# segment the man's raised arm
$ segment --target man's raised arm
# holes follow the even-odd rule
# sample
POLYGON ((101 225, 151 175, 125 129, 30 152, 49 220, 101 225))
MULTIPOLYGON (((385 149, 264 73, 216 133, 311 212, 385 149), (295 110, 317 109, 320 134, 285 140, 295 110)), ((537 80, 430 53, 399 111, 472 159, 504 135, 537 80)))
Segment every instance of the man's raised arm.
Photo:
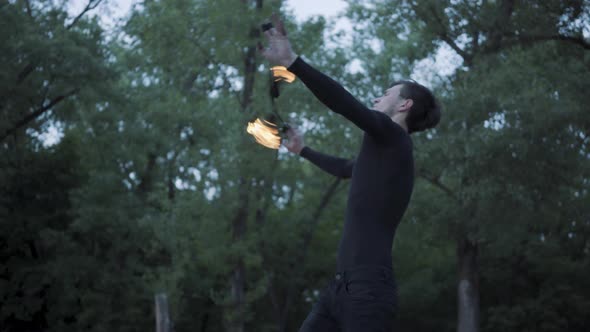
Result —
POLYGON ((273 18, 274 27, 264 32, 270 45, 266 48, 260 48, 263 56, 272 63, 282 65, 295 74, 321 102, 333 111, 342 115, 352 122, 365 132, 378 139, 385 139, 391 135, 395 126, 389 117, 383 113, 372 110, 365 106, 355 98, 337 82, 314 68, 299 57, 293 51, 282 22, 276 15, 273 18))

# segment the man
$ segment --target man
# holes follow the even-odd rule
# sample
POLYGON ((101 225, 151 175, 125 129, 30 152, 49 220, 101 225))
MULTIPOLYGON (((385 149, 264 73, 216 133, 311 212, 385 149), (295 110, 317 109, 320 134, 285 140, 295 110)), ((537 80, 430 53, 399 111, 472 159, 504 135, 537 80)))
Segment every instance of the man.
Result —
POLYGON ((272 18, 275 27, 264 32, 270 45, 265 49, 261 48, 262 55, 273 64, 285 66, 301 80, 320 101, 333 111, 343 116, 364 131, 362 146, 355 160, 347 160, 322 154, 304 145, 303 136, 292 128, 288 133, 288 141, 283 144, 288 150, 307 159, 325 171, 338 177, 351 179, 344 228, 338 252, 335 276, 321 294, 319 302, 315 305, 301 327, 300 332, 361 331, 391 331, 396 304, 396 290, 393 274, 391 251, 395 230, 408 205, 413 187, 414 174, 411 133, 420 131, 436 126, 440 119, 440 110, 434 97, 428 89, 412 81, 395 82, 381 97, 374 100, 373 110, 365 107, 339 84, 312 67, 293 52, 282 23, 276 16, 272 18))

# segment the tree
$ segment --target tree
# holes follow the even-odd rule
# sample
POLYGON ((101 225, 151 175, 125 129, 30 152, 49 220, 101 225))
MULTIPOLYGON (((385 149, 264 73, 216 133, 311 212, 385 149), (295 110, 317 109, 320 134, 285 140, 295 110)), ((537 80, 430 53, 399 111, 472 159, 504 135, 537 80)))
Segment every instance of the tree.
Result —
MULTIPOLYGON (((146 1, 134 9, 117 36, 108 40, 96 21, 85 16, 100 1, 90 1, 81 14, 69 18, 62 8, 42 2, 21 1, 0 5, 5 38, 0 87, 1 140, 0 197, 2 271, 0 275, 0 330, 132 330, 153 328, 153 294, 166 292, 175 330, 288 331, 297 329, 333 271, 348 182, 331 178, 296 156, 259 147, 245 132, 246 122, 278 111, 283 118, 306 129, 306 143, 329 154, 352 158, 361 132, 325 108, 299 83, 281 85, 281 96, 274 105, 269 102, 269 69, 254 54, 260 24, 281 7, 277 1, 146 1), (54 125, 64 137, 53 147, 44 146, 43 132, 54 125)), ((444 48, 459 55, 463 63, 449 76, 432 75, 434 88, 444 104, 443 122, 435 131, 414 135, 417 181, 411 204, 399 228, 393 250, 400 299, 399 328, 417 331, 444 330, 580 330, 588 325, 589 290, 587 279, 590 230, 588 218, 588 118, 583 107, 589 102, 583 83, 588 73, 587 41, 582 34, 588 14, 583 2, 510 2, 367 1, 351 3, 349 14, 357 29, 352 48, 327 48, 323 35, 328 22, 319 16, 299 24, 284 14, 295 49, 362 99, 379 94, 392 80, 411 75, 419 62, 444 48), (355 56, 363 69, 353 74, 343 70, 355 56), (458 322, 449 301, 459 302, 458 322)))
MULTIPOLYGON (((453 51, 462 58, 462 64, 453 75, 436 80, 446 111, 443 121, 436 131, 418 136, 418 175, 450 198, 451 205, 439 212, 447 228, 442 234, 451 234, 456 242, 458 279, 457 288, 458 310, 457 331, 478 331, 480 326, 480 254, 495 241, 508 241, 510 249, 521 240, 514 229, 522 227, 533 232, 538 221, 563 208, 549 204, 556 195, 561 199, 586 186, 587 169, 586 120, 580 119, 586 96, 579 94, 583 80, 579 74, 587 74, 588 41, 582 36, 588 14, 586 1, 562 2, 534 2, 520 3, 512 1, 476 2, 392 1, 385 3, 370 1, 352 6, 348 16, 368 29, 358 32, 358 54, 361 59, 370 58, 376 61, 364 63, 368 76, 377 78, 374 86, 385 83, 389 77, 383 74, 393 69, 407 76, 417 61, 432 55, 442 46, 453 51), (366 39, 374 36, 380 44, 379 51, 364 46, 366 39), (558 77, 550 70, 560 68, 558 77), (549 173, 552 183, 546 184, 549 173), (572 174, 586 174, 579 177, 572 174)), ((567 217, 561 217, 549 223, 567 222, 567 217)))
MULTIPOLYGON (((195 252, 192 262, 176 261, 172 269, 179 272, 184 288, 170 298, 184 327, 198 324, 203 328, 218 327, 209 317, 222 317, 227 330, 241 330, 255 322, 251 307, 272 301, 279 329, 286 329, 293 302, 303 301, 299 293, 305 282, 301 277, 287 281, 288 292, 281 294, 281 276, 290 273, 303 275, 306 271, 294 267, 292 259, 280 266, 271 265, 273 245, 284 246, 287 239, 289 244, 285 250, 298 251, 299 240, 309 246, 315 227, 305 227, 295 238, 289 233, 303 224, 289 224, 281 234, 268 233, 267 229, 276 229, 276 220, 311 221, 312 225, 316 223, 335 192, 335 187, 322 194, 311 193, 302 203, 299 192, 304 186, 305 181, 279 175, 294 168, 284 163, 295 161, 257 146, 245 132, 246 121, 272 113, 268 92, 268 68, 263 68, 254 52, 260 23, 269 17, 273 4, 199 1, 178 1, 164 4, 151 2, 131 16, 125 30, 131 41, 129 52, 122 49, 129 65, 129 81, 137 86, 129 90, 142 109, 142 113, 124 113, 129 117, 118 120, 127 124, 123 130, 126 136, 149 151, 148 156, 130 162, 131 153, 120 163, 132 165, 123 172, 138 175, 139 181, 130 184, 156 193, 163 186, 162 167, 170 171, 169 180, 184 182, 172 186, 176 198, 166 204, 174 217, 176 230, 172 231, 181 251, 195 252), (275 213, 271 210, 296 202, 304 207, 319 195, 318 202, 312 203, 314 213, 293 218, 286 215, 291 209, 275 213), (183 315, 185 303, 199 303, 205 312, 197 322, 183 315), (227 14, 237 9, 254 13, 229 21, 227 14), (186 272, 200 269, 207 270, 206 276, 189 277, 186 272), (141 186, 145 177, 141 171, 151 169, 150 186, 141 186), (196 172, 202 180, 195 180, 191 172, 196 172), (194 293, 185 299, 181 293, 194 293), (210 308, 211 301, 217 305, 216 310, 210 308)), ((320 38, 324 20, 314 20, 299 28, 293 25, 291 30, 302 46, 311 50, 308 54, 319 57, 322 53, 320 38)), ((283 94, 296 93, 292 99, 281 98, 277 104, 281 113, 289 115, 296 110, 309 110, 310 95, 300 98, 303 87, 285 87, 283 94)), ((310 189, 323 192, 327 178, 314 182, 310 189)), ((302 116, 323 121, 316 110, 302 116)))
POLYGON ((85 10, 76 17, 70 20, 63 9, 46 4, 23 1, 2 5, 0 14, 5 25, 2 58, 5 65, 2 71, 2 84, 0 88, 0 110, 5 120, 0 128, 0 141, 18 137, 26 129, 36 131, 54 121, 71 119, 77 116, 74 107, 79 107, 82 103, 96 101, 98 95, 109 92, 109 85, 115 74, 106 65, 106 50, 102 44, 102 30, 95 20, 85 20, 83 15, 101 1, 91 0, 85 10))
POLYGON ((2 183, 2 231, 0 235, 2 246, 2 303, 0 307, 0 325, 3 330, 126 330, 153 326, 150 303, 144 301, 144 288, 151 283, 142 281, 151 277, 144 269, 159 258, 161 246, 157 243, 138 251, 137 244, 155 242, 150 230, 140 226, 135 202, 112 172, 101 172, 99 167, 108 164, 108 159, 87 149, 99 141, 87 122, 105 110, 106 105, 119 103, 117 89, 118 73, 112 64, 103 32, 96 19, 87 19, 85 14, 101 2, 92 0, 76 17, 68 17, 65 9, 52 3, 21 1, 1 5, 2 22, 8 23, 2 31, 6 36, 2 54, 3 60, 0 112, 3 120, 0 130, 2 157, 0 172, 2 183), (64 137, 58 146, 46 147, 42 133, 52 126, 58 127, 64 137))

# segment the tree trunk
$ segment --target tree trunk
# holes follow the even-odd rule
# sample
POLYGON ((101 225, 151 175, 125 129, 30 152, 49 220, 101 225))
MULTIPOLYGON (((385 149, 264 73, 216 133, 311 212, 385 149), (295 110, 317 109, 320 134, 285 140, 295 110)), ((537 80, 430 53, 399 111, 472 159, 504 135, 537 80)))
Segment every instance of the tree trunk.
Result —
POLYGON ((145 202, 149 194, 153 188, 153 182, 154 170, 156 167, 156 163, 157 155, 150 152, 147 157, 147 161, 145 169, 142 174, 139 174, 140 183, 137 187, 137 193, 141 200, 145 202))
POLYGON ((156 325, 156 332, 171 332, 171 323, 168 306, 168 302, 166 293, 160 293, 155 295, 155 303, 156 325))
MULTIPOLYGON (((245 296, 246 273, 243 258, 239 256, 235 263, 230 280, 230 304, 227 309, 227 315, 226 328, 228 332, 243 332, 247 307, 245 296)), ((251 105, 254 92, 254 85, 256 74, 256 47, 254 41, 260 36, 260 30, 257 25, 251 28, 252 45, 247 48, 244 57, 244 87, 240 103, 240 111, 244 113, 248 112, 251 105)), ((249 206, 249 199, 251 184, 251 178, 240 170, 240 181, 238 191, 238 209, 235 216, 232 221, 232 241, 236 242, 243 241, 246 237, 249 206)), ((255 0, 257 12, 262 9, 263 0, 255 0)), ((243 4, 248 4, 248 0, 241 0, 243 4)), ((245 145, 249 143, 245 141, 239 143, 245 145)), ((243 135, 241 139, 245 140, 243 135)))
POLYGON ((458 319, 457 332, 479 332, 479 318, 480 314, 479 299, 479 292, 478 267, 477 263, 478 255, 478 246, 463 235, 458 241, 457 248, 458 270, 458 319))
MULTIPOLYGON (((230 280, 230 287, 231 301, 229 307, 227 326, 228 332, 244 332, 244 323, 243 314, 245 310, 245 269, 242 257, 238 257, 235 263, 230 280)), ((236 215, 233 220, 232 225, 232 239, 234 243, 242 240, 246 237, 249 202, 249 198, 250 180, 242 177, 239 183, 238 203, 239 205, 236 215)))
POLYGON ((229 332, 244 332, 244 322, 245 300, 245 271, 243 259, 240 258, 234 269, 231 282, 231 291, 233 304, 230 308, 232 309, 230 321, 228 323, 228 328, 229 332))

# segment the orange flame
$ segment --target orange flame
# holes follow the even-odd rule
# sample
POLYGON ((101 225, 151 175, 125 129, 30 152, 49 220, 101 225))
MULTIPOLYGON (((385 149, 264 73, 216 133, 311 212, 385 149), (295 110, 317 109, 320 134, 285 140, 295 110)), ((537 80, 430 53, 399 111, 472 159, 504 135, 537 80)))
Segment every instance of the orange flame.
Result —
POLYGON ((259 144, 272 149, 279 149, 281 142, 281 138, 279 135, 279 131, 276 125, 272 123, 265 120, 256 119, 254 122, 248 122, 247 132, 253 136, 259 144))
POLYGON ((296 77, 294 74, 287 70, 287 68, 283 66, 275 66, 271 68, 272 74, 275 79, 275 81, 284 81, 288 83, 292 83, 295 79, 296 77))

